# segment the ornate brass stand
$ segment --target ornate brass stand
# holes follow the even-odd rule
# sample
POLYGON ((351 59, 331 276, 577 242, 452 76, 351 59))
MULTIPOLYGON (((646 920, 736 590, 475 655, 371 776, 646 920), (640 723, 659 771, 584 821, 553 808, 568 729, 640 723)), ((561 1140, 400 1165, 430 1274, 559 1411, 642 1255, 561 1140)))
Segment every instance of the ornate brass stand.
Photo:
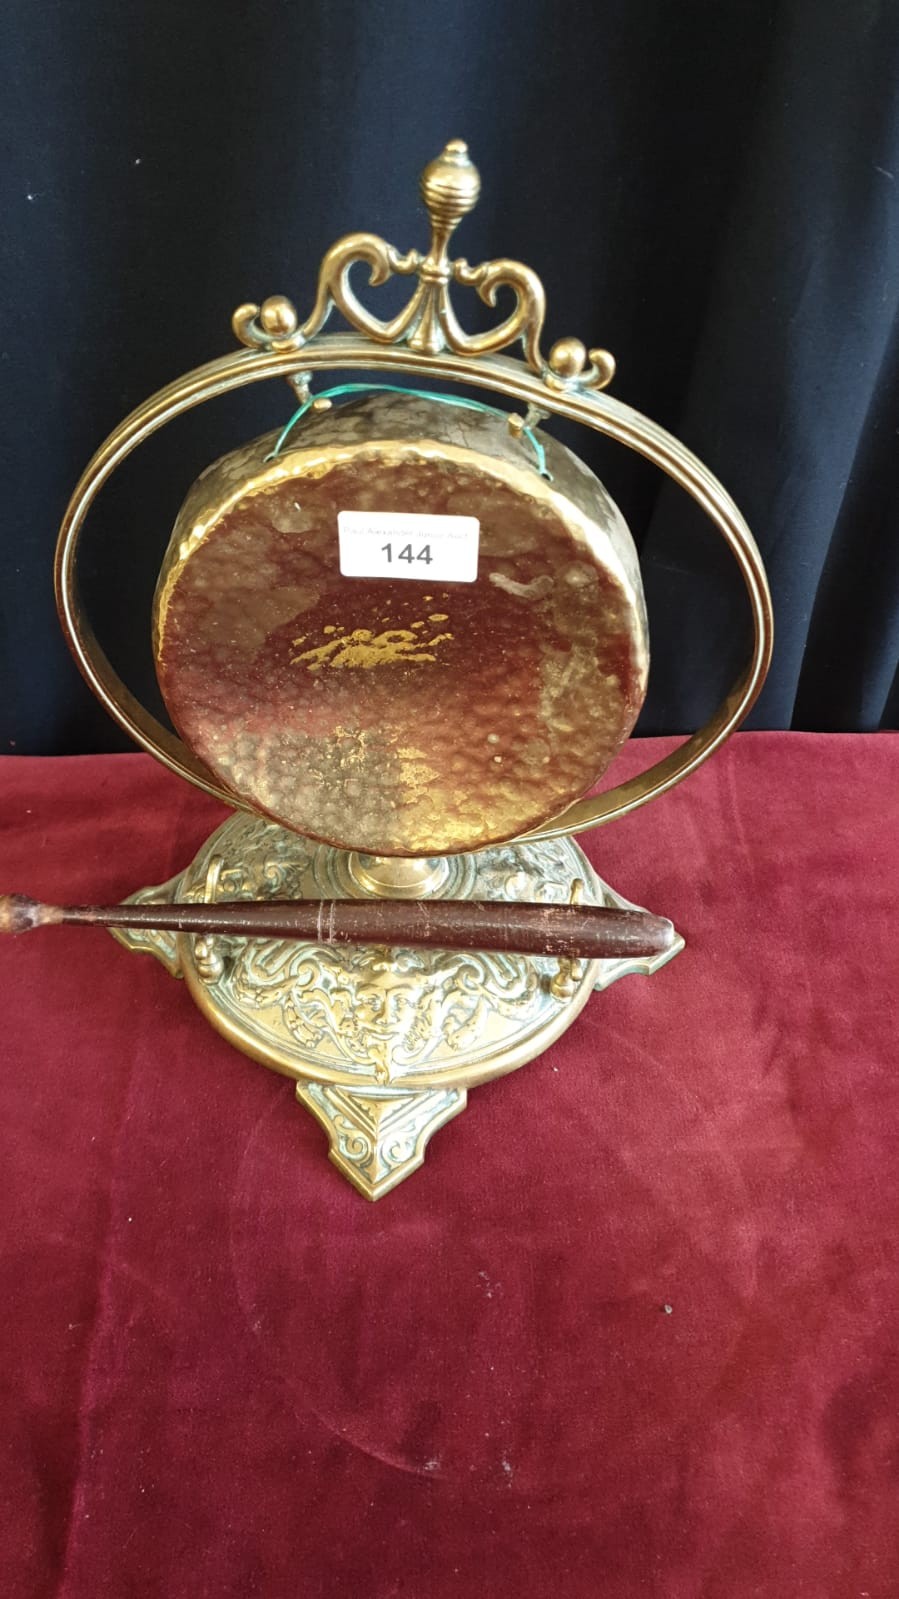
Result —
MULTIPOLYGON (((423 173, 421 189, 431 225, 428 250, 401 252, 377 235, 356 232, 335 243, 322 262, 314 307, 304 323, 283 295, 237 308, 232 326, 244 348, 189 373, 145 402, 101 446, 76 489, 61 528, 55 579, 62 626, 86 680, 116 720, 145 749, 189 781, 243 811, 231 817, 178 878, 135 897, 143 900, 383 895, 526 899, 629 905, 597 877, 570 835, 604 823, 659 796, 699 766, 740 724, 760 691, 772 652, 771 606, 764 569, 751 533, 729 494, 700 461, 655 423, 603 392, 615 372, 611 355, 565 337, 543 355, 544 292, 532 269, 504 258, 472 267, 448 254, 453 230, 476 203, 481 184, 463 143, 454 140, 423 173), (655 767, 611 789, 576 800, 517 840, 465 855, 413 860, 364 856, 313 843, 257 813, 267 809, 237 782, 229 789, 199 756, 136 701, 105 658, 85 615, 78 587, 78 545, 88 510, 117 465, 160 427, 204 401, 269 377, 286 378, 304 410, 328 407, 331 399, 311 393, 316 373, 370 371, 470 386, 513 399, 521 409, 507 418, 509 435, 517 440, 550 415, 581 423, 643 454, 689 494, 708 515, 738 564, 752 611, 753 641, 747 668, 705 726, 655 767), (398 315, 385 322, 361 304, 350 284, 351 269, 361 262, 375 286, 396 275, 413 279, 412 295, 398 315), (469 334, 459 325, 451 299, 451 287, 473 288, 492 307, 501 288, 515 296, 511 313, 486 333, 469 334), (322 331, 335 310, 344 316, 350 331, 331 335, 322 331), (523 360, 502 353, 520 343, 523 360)), ((433 950, 322 947, 297 943, 118 932, 127 948, 151 952, 184 981, 210 1022, 242 1051, 297 1081, 297 1094, 327 1130, 334 1162, 364 1195, 377 1199, 421 1164, 429 1136, 465 1106, 468 1087, 519 1067, 549 1045, 577 1016, 591 993, 631 971, 652 972, 682 947, 682 940, 652 960, 576 962, 433 950)), ((175 555, 206 534, 200 525, 189 530, 175 555)), ((353 843, 359 834, 331 832, 320 836, 353 843)), ((438 847, 470 849, 470 837, 438 847)))
MULTIPOLYGON (((468 1088, 518 1068, 548 1047, 575 1020, 592 992, 632 972, 652 973, 681 950, 682 938, 663 954, 642 960, 571 962, 502 954, 416 949, 320 946, 289 941, 201 938, 159 932, 116 930, 114 936, 131 950, 151 953, 184 982, 211 1024, 242 1051, 296 1081, 297 1098, 320 1120, 330 1139, 330 1158, 366 1198, 378 1199, 420 1166, 431 1134, 465 1108, 468 1088)), ((635 909, 596 875, 583 853, 571 839, 516 843, 434 861, 377 860, 318 845, 261 818, 237 814, 216 831, 186 870, 165 884, 132 896, 139 903, 278 898, 337 898, 372 894, 566 902, 579 893, 587 903, 635 909)))

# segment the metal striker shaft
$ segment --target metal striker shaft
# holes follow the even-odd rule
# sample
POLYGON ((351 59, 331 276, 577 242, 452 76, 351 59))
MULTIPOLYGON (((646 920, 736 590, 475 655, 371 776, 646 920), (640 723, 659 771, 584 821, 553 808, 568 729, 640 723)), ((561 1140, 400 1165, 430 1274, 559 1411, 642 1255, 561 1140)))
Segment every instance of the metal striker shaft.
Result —
POLYGON ((669 949, 675 936, 672 922, 649 913, 592 906, 501 901, 417 900, 233 901, 214 904, 160 904, 62 907, 42 904, 22 895, 0 896, 0 932, 17 933, 48 925, 93 925, 173 931, 198 935, 295 939, 320 944, 370 944, 482 950, 573 959, 589 959, 649 956, 669 949))

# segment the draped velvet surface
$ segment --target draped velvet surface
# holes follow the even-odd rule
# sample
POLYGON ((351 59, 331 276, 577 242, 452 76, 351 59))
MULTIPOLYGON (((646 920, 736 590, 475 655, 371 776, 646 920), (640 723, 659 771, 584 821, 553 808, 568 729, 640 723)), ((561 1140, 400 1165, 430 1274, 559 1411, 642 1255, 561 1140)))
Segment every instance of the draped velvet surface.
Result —
MULTIPOLYGON (((704 771, 655 806, 585 840, 592 860, 621 892, 676 920, 688 949, 654 979, 630 978, 594 999, 562 1042, 516 1075, 474 1091, 466 1113, 435 1136, 423 1170, 376 1206, 367 1205, 326 1162, 322 1132, 294 1102, 290 1084, 230 1050, 158 963, 126 952, 98 929, 50 929, 2 945, 2 1323, 3 1593, 37 1599, 96 1599, 96 1595, 454 1599, 466 1595, 686 1599, 894 1599, 898 1590, 899 1314, 895 1244, 899 1204, 895 911, 899 874, 895 736, 739 735, 704 771)), ((6 760, 0 768, 1 887, 69 901, 113 899, 178 871, 223 813, 142 756, 6 760)), ((620 776, 668 746, 656 740, 624 751, 620 776)))

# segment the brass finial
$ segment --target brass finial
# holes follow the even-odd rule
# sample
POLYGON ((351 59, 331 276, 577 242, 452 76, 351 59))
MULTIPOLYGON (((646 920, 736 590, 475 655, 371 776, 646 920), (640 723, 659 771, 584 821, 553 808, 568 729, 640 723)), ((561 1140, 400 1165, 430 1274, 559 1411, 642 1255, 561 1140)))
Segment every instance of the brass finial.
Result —
POLYGON ((477 202, 480 192, 480 175, 469 157, 467 144, 461 140, 452 140, 445 147, 441 154, 425 168, 420 181, 421 194, 434 224, 446 228, 448 235, 461 219, 471 211, 477 202))
MULTIPOLYGON (((316 301, 308 318, 300 325, 293 304, 281 295, 272 296, 260 306, 247 303, 236 310, 232 323, 237 338, 245 345, 277 352, 301 347, 319 333, 336 307, 352 327, 379 345, 405 345, 417 355, 436 356, 448 350, 475 361, 520 342, 527 365, 551 390, 602 389, 612 380, 615 362, 606 350, 588 348, 576 338, 558 340, 546 360, 540 348, 546 297, 538 275, 521 262, 502 258, 470 266, 464 258, 450 259, 449 244, 458 223, 477 205, 481 179, 463 140, 453 139, 423 171, 419 189, 429 215, 431 234, 426 254, 413 249, 403 254, 379 235, 363 232, 348 234, 330 248, 321 263, 316 301), (379 286, 396 274, 418 280, 406 305, 389 320, 382 320, 360 302, 350 282, 350 271, 358 262, 368 265, 370 284, 379 286), (484 304, 495 307, 499 289, 511 290, 515 302, 507 316, 489 331, 469 335, 457 321, 450 294, 452 284, 475 289, 484 304)), ((304 401, 308 396, 308 377, 298 373, 288 379, 304 401)), ((533 425, 527 416, 521 426, 533 425)))

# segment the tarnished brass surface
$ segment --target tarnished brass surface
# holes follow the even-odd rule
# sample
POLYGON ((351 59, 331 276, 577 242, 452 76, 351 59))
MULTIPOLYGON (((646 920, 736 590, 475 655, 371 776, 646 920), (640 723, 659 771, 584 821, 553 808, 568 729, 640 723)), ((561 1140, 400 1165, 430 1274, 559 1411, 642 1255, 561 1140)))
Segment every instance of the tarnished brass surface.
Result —
MULTIPOLYGON (((544 1049, 574 1021, 592 991, 604 989, 625 975, 655 973, 684 948, 681 936, 660 954, 573 963, 537 958, 433 950, 333 948, 272 939, 195 938, 158 930, 112 928, 113 937, 128 949, 155 955, 173 976, 183 977, 206 1018, 237 1048, 296 1082, 297 1097, 326 1128, 333 1163, 363 1195, 376 1200, 420 1167, 430 1135, 465 1107, 467 1088, 518 1068, 544 1049)), ((423 871, 416 886, 402 861, 367 862, 374 879, 366 886, 355 876, 360 863, 351 856, 307 841, 261 818, 235 814, 207 841, 189 867, 168 882, 133 894, 135 904, 215 903, 216 899, 383 895, 389 888, 403 898, 435 893, 438 897, 528 899, 557 903, 576 898, 615 909, 639 909, 599 879, 573 840, 500 846, 478 854, 449 856, 439 887, 423 871)))
MULTIPOLYGON (((331 1160, 362 1194, 376 1200, 421 1166, 429 1136, 465 1106, 467 1088, 525 1064, 568 1029, 594 989, 604 989, 627 974, 654 974, 684 948, 681 936, 659 955, 571 963, 542 958, 427 949, 337 948, 270 939, 194 938, 156 930, 116 928, 111 932, 126 948, 155 955, 172 975, 182 976, 201 1011, 234 1046, 296 1082, 297 1097, 319 1120, 329 1136, 331 1160)), ((374 880, 366 888, 355 875, 360 863, 351 856, 311 842, 262 818, 237 814, 216 831, 185 870, 167 883, 131 896, 136 903, 215 903, 218 898, 360 897, 392 890, 406 898, 416 889, 402 861, 368 862, 374 880)), ((573 840, 501 845, 480 853, 448 857, 439 887, 422 872, 416 892, 440 897, 539 901, 560 904, 573 898, 618 909, 639 909, 600 880, 573 840)))
POLYGON ((353 259, 368 261, 374 283, 401 269, 396 252, 384 260, 379 252, 393 249, 374 236, 370 254, 357 248, 360 236, 352 235, 324 259, 319 297, 312 317, 302 327, 290 303, 276 295, 261 307, 243 305, 235 315, 235 330, 250 347, 193 371, 147 400, 115 429, 87 467, 67 509, 57 546, 56 585, 61 622, 81 671, 108 711, 133 738, 171 768, 210 793, 234 803, 234 797, 193 751, 148 713, 118 677, 96 639, 81 603, 77 571, 79 539, 90 507, 111 473, 135 448, 165 424, 205 400, 271 377, 284 378, 302 395, 316 372, 339 370, 408 373, 446 383, 466 383, 515 399, 530 415, 553 414, 581 423, 644 455, 693 497, 723 536, 741 571, 751 609, 753 640, 749 663, 728 695, 703 728, 654 768, 600 795, 576 801, 535 833, 546 837, 597 826, 660 795, 698 767, 737 728, 758 696, 770 661, 773 636, 771 601, 761 557, 743 517, 722 485, 694 455, 657 424, 600 391, 614 368, 609 355, 570 339, 559 341, 545 361, 539 351, 544 302, 528 279, 530 299, 521 318, 522 290, 515 313, 479 343, 458 343, 447 312, 449 279, 474 286, 489 304, 499 285, 509 282, 507 262, 486 263, 481 269, 449 261, 440 235, 448 219, 454 225, 473 203, 477 188, 457 143, 438 162, 442 175, 425 183, 425 201, 431 208, 432 242, 428 257, 410 259, 408 269, 435 286, 427 296, 429 326, 443 328, 443 341, 411 337, 421 326, 422 299, 410 324, 370 326, 363 306, 341 298, 353 259), (346 313, 355 332, 332 335, 317 332, 334 306, 346 313), (527 361, 514 361, 497 352, 520 338, 527 361))
MULTIPOLYGON (((419 948, 315 945, 290 940, 231 938, 198 939, 177 935, 178 969, 203 1013, 238 1048, 284 1074, 364 1090, 371 1086, 416 1090, 438 1086, 471 1086, 516 1069, 547 1047, 573 1021, 592 991, 630 973, 652 974, 684 948, 680 937, 657 956, 580 961, 573 987, 558 993, 559 962, 551 958, 419 948)), ((167 900, 212 903, 218 898, 241 899, 366 897, 353 875, 348 854, 312 842, 259 816, 235 815, 218 828, 179 878, 134 896, 139 903, 167 900)), ((485 851, 452 857, 450 874, 435 898, 533 900, 551 904, 567 904, 578 881, 584 903, 639 910, 600 880, 577 845, 568 839, 499 845, 485 851)), ((153 949, 153 935, 117 929, 119 941, 145 951, 153 949)), ((159 934, 159 953, 170 972, 173 968, 170 935, 159 934)))
POLYGON ((446 1088, 408 1092, 374 1088, 361 1092, 324 1083, 297 1081, 296 1098, 316 1117, 329 1138, 329 1157, 344 1177, 366 1198, 373 1201, 383 1197, 422 1165, 431 1135, 464 1110, 468 1099, 466 1089, 446 1088))
POLYGON ((646 692, 647 654, 645 616, 635 550, 621 516, 595 477, 560 444, 546 440, 550 483, 536 470, 531 449, 494 416, 391 393, 303 419, 291 451, 267 462, 275 438, 260 439, 204 472, 178 518, 160 578, 154 614, 154 644, 160 683, 169 712, 189 746, 235 795, 300 832, 336 845, 383 855, 434 855, 478 848, 535 828, 589 789, 627 738, 646 692), (475 516, 481 524, 478 580, 472 584, 341 577, 336 516, 345 509, 475 516))

